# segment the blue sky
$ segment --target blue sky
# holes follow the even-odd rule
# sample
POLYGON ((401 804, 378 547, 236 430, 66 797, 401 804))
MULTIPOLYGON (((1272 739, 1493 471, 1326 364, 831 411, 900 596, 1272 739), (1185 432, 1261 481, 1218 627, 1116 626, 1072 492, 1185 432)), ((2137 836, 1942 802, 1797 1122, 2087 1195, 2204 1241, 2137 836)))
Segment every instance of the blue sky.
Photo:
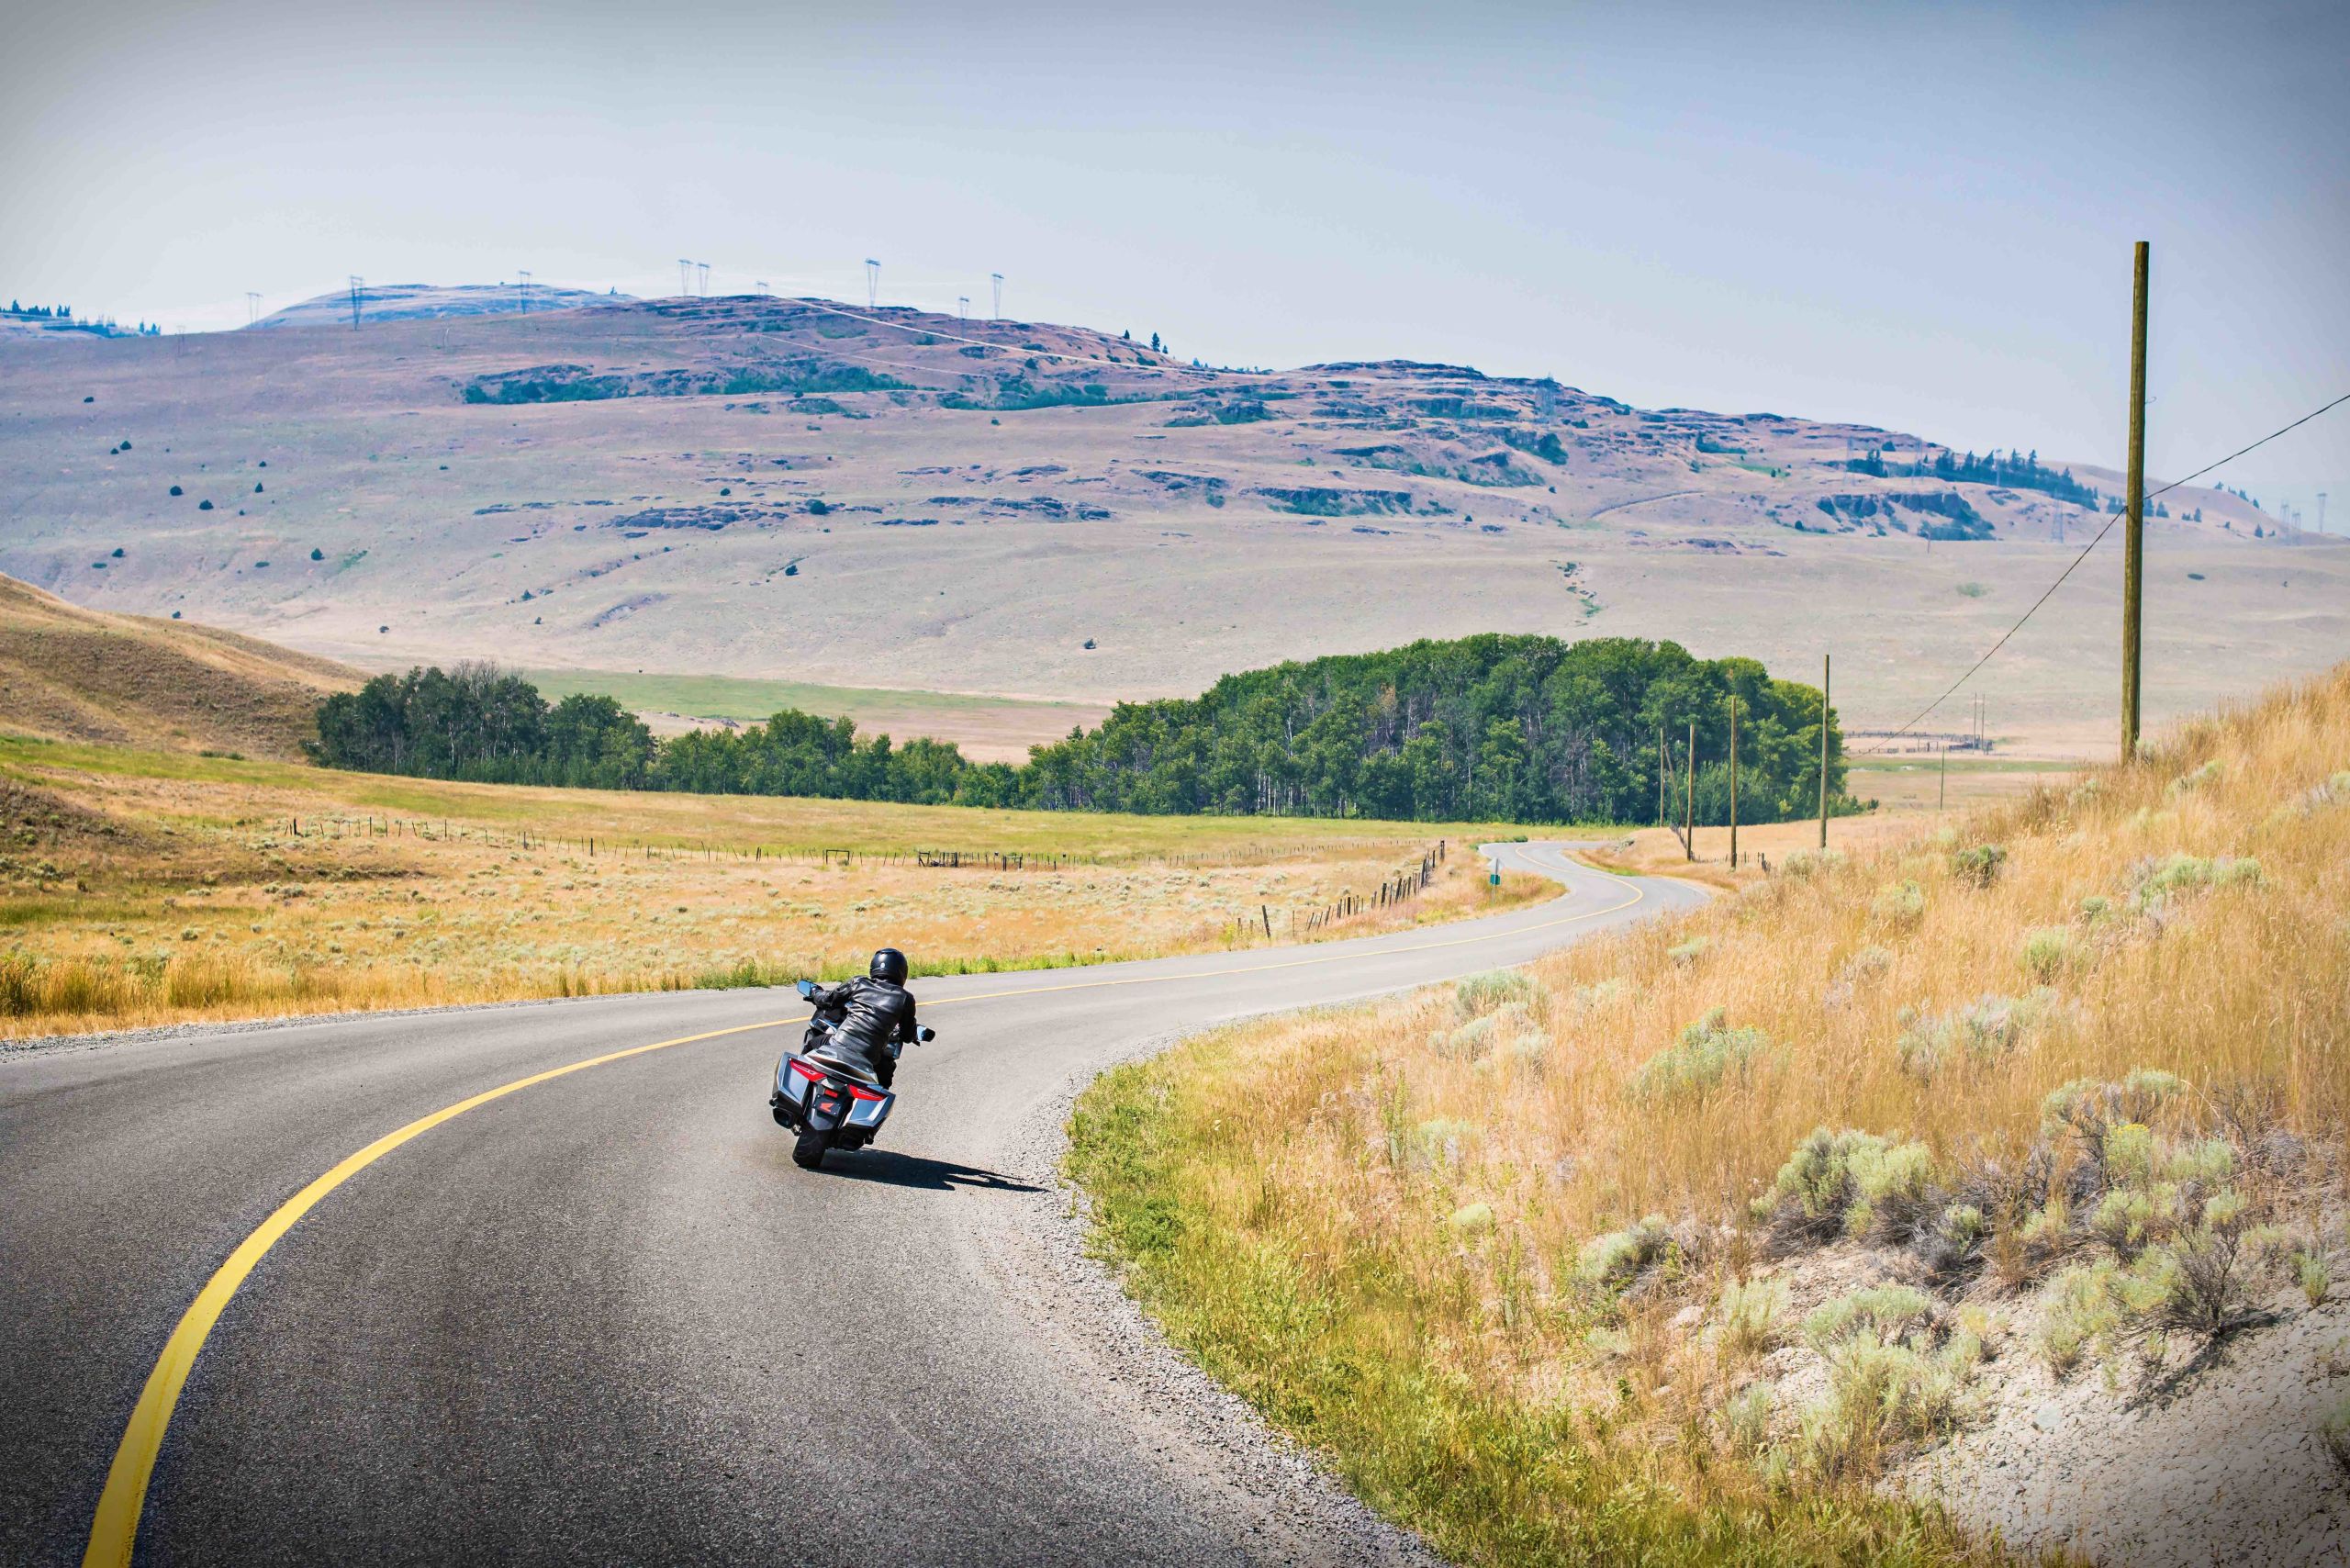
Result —
MULTIPOLYGON (((2124 409, 2130 241, 2155 246, 2151 467, 2176 475, 2350 387, 2350 6, 2299 5, 1396 6, 828 6, 819 10, 738 4, 353 6, 255 0, 191 6, 105 0, 17 12, 0 69, 0 293, 192 330, 241 323, 248 288, 272 307, 337 287, 352 272, 376 282, 540 282, 675 293, 677 256, 711 261, 712 287, 863 297, 862 258, 882 259, 884 300, 950 310, 1004 272, 1007 314, 1164 334, 1177 351, 1237 364, 1401 355, 1545 375, 1638 403, 1867 420, 1964 445, 2118 463, 2124 409)), ((2350 409, 2222 474, 2268 499, 2333 486, 2333 526, 2350 529, 2350 409)))

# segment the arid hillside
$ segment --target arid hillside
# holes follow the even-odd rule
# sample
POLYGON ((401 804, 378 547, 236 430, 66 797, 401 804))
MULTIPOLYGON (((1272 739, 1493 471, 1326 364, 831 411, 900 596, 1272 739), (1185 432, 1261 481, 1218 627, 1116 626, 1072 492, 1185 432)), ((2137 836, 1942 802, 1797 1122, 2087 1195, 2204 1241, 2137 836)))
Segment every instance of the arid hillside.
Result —
MULTIPOLYGON (((1389 360, 1260 375, 1201 367, 1120 336, 1048 326, 749 297, 620 303, 589 308, 0 349, 0 567, 86 605, 212 621, 374 668, 471 654, 577 677, 697 675, 921 693, 1101 701, 1195 692, 1230 669, 1487 630, 1672 637, 1702 655, 1751 654, 1796 674, 1836 654, 1839 705, 1855 734, 1898 724, 2022 612, 2102 518, 2110 472, 1972 468, 1918 436, 1772 414, 1639 409, 1567 386, 1389 360)), ((2350 644, 2350 549, 2288 534, 2232 495, 2186 488, 2150 527, 2148 706, 2158 719, 2316 666, 2350 644)), ((1999 662, 1986 722, 1992 735, 2058 751, 2108 747, 2117 669, 2118 554, 2098 553, 1999 662)))
POLYGON ((325 693, 354 687, 364 677, 348 666, 193 622, 89 611, 12 578, 0 576, 0 728, 34 736, 163 749, 231 751, 263 757, 298 757, 301 740, 314 734, 315 707, 325 693))
POLYGON ((1128 1283, 1188 1352, 1332 1462, 1363 1496, 1459 1562, 2294 1564, 2339 1563, 2350 1533, 2350 1234, 2343 1161, 2350 1089, 2350 664, 2175 728, 2136 758, 1908 835, 1783 857, 1700 912, 1395 1000, 1236 1025, 1096 1080, 1073 1122, 1074 1166, 1128 1283))

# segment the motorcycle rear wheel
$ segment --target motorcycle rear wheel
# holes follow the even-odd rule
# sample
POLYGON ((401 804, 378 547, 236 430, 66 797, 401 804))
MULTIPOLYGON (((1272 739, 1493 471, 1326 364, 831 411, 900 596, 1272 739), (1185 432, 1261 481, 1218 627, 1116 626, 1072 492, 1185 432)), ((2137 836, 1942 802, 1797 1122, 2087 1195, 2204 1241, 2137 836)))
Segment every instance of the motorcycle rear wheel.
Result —
POLYGON ((833 1144, 833 1134, 829 1131, 811 1130, 801 1131, 796 1139, 792 1155, 795 1164, 804 1169, 813 1170, 820 1167, 833 1144))

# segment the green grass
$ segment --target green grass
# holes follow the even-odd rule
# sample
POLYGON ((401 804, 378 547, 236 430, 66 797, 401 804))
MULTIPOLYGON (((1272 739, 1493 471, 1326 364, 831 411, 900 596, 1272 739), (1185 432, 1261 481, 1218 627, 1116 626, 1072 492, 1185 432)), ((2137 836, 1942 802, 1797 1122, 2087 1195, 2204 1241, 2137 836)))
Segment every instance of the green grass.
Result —
POLYGON ((39 782, 42 769, 65 769, 116 777, 218 782, 290 783, 301 778, 318 776, 316 770, 298 764, 259 761, 182 752, 154 752, 0 733, 0 774, 39 782))
POLYGON ((519 668, 515 672, 536 686, 551 702, 576 693, 610 695, 630 710, 761 722, 779 710, 789 708, 829 718, 847 714, 856 718, 861 729, 892 732, 911 720, 935 721, 940 715, 1000 716, 1013 721, 1059 722, 1062 727, 1099 720, 1099 707, 1020 699, 909 689, 849 688, 779 680, 661 672, 626 672, 581 669, 519 668))
POLYGON ((17 899, 0 900, 0 931, 23 931, 71 923, 101 924, 127 920, 150 913, 150 906, 118 899, 17 899))

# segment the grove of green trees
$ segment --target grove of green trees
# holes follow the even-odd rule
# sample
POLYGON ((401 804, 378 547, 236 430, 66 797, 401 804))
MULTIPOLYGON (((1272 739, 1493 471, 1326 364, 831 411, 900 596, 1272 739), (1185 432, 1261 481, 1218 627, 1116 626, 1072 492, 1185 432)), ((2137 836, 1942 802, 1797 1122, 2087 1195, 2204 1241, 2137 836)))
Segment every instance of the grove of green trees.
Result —
POLYGON ((1978 455, 1970 450, 1962 456, 1945 449, 1939 452, 1930 464, 1913 462, 1906 465, 1888 461, 1881 449, 1872 448, 1864 457, 1843 462, 1841 466, 1879 477, 1930 477, 1951 482, 1967 482, 2038 490, 2062 500, 2094 508, 2099 501, 2098 491, 2076 480, 2068 469, 2053 470, 2039 463, 2036 450, 2023 455, 1996 451, 1978 455))
MULTIPOLYGON (((1698 659, 1673 643, 1489 634, 1283 665, 1226 677, 1200 697, 1118 705, 1101 726, 1034 749, 1024 766, 971 763, 950 743, 860 735, 852 721, 785 711, 744 730, 704 729, 661 741, 610 698, 573 696, 551 706, 527 682, 480 665, 379 677, 321 705, 316 758, 337 767, 493 781, 1167 814, 1211 812, 1541 823, 1654 821, 1659 810, 1661 738, 1678 810, 1691 725, 1696 734, 1695 816, 1705 823, 1728 820, 1730 714, 1738 709, 1740 818, 1751 822, 1803 816, 1817 809, 1823 713, 1818 689, 1774 678, 1754 659, 1698 659)), ((1829 714, 1829 793, 1847 810, 1841 739, 1829 714)))

